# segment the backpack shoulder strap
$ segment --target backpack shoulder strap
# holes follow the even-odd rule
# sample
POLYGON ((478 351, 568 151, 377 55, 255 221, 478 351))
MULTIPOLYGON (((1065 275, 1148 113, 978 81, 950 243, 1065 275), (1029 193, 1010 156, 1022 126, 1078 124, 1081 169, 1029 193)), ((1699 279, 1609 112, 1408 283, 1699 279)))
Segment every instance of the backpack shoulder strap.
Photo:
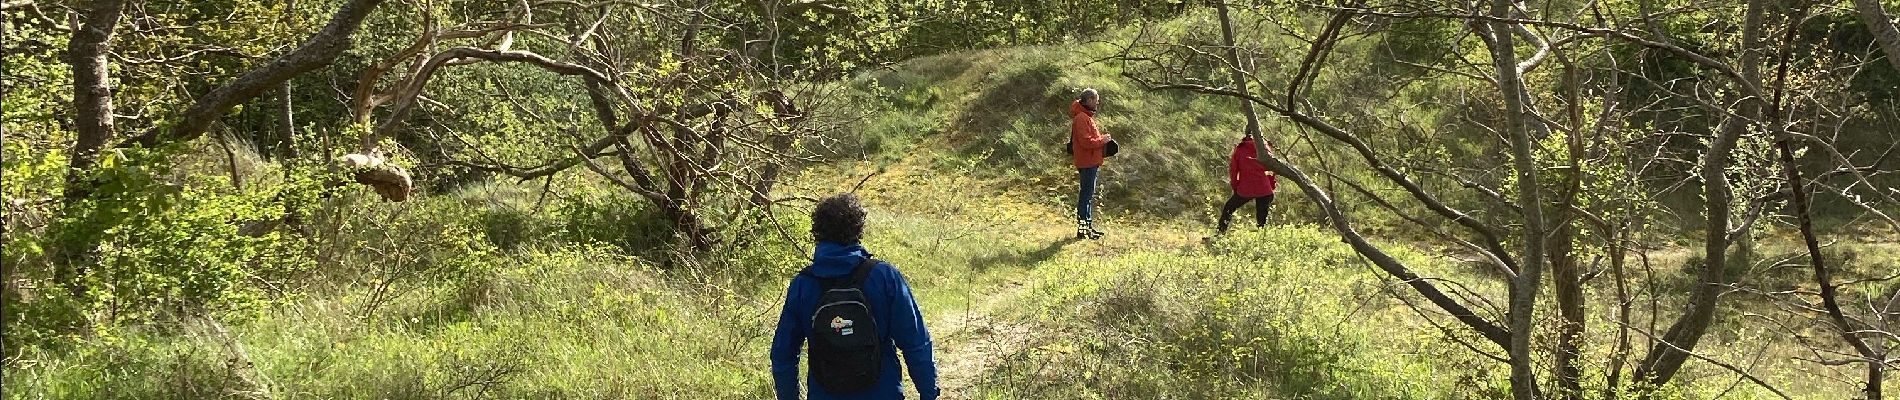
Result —
POLYGON ((832 289, 838 286, 840 278, 829 278, 821 277, 815 274, 809 265, 797 274, 803 277, 808 278, 819 284, 821 292, 832 289))
POLYGON ((799 272, 799 274, 810 278, 820 283, 821 291, 827 291, 832 289, 853 288, 860 288, 863 282, 879 261, 875 259, 867 257, 856 266, 851 274, 847 276, 828 278, 815 275, 809 266, 799 272))
POLYGON ((850 278, 849 284, 853 287, 861 287, 866 278, 870 272, 880 261, 870 257, 866 257, 854 270, 850 278))

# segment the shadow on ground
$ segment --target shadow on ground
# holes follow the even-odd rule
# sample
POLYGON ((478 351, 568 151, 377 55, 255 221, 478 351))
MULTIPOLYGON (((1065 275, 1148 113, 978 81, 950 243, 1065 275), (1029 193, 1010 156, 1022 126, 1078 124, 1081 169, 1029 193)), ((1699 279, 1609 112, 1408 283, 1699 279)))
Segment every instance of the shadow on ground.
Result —
POLYGON ((978 272, 987 272, 998 266, 1004 266, 1022 268, 1028 268, 1034 265, 1051 259, 1065 247, 1081 240, 1073 237, 1064 237, 1064 238, 1050 243, 1040 249, 1028 252, 1016 253, 1006 253, 983 257, 972 260, 972 268, 978 272))

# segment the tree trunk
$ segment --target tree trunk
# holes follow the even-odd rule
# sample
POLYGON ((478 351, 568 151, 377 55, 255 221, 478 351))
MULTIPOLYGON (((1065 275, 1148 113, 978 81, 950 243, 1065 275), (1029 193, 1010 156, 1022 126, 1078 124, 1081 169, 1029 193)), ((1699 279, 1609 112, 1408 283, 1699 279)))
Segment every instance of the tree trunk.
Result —
POLYGON ((243 178, 238 165, 237 154, 232 144, 230 135, 217 135, 216 139, 221 149, 226 157, 227 165, 227 170, 234 193, 241 193, 243 190, 243 178))
POLYGON ((295 129, 294 106, 291 95, 292 89, 289 83, 285 82, 280 86, 278 102, 280 106, 277 147, 275 156, 282 163, 298 157, 298 151, 296 147, 295 129))
POLYGON ((114 111, 108 58, 112 38, 123 12, 123 0, 96 0, 78 3, 80 24, 74 31, 68 47, 67 61, 72 66, 73 80, 73 99, 75 142, 71 152, 64 196, 67 206, 89 196, 92 188, 88 178, 100 152, 114 135, 114 111))
MULTIPOLYGON (((779 90, 771 90, 761 95, 761 99, 771 104, 774 111, 774 119, 786 126, 794 126, 805 119, 805 114, 779 90)), ((752 186, 752 202, 759 206, 766 206, 771 202, 770 194, 777 182, 783 167, 782 163, 773 162, 765 165, 759 177, 752 186)), ((768 138, 768 147, 776 154, 790 154, 796 139, 791 135, 776 131, 768 138)))
MULTIPOLYGON (((296 146, 294 108, 292 86, 288 79, 278 86, 280 113, 278 153, 280 163, 287 164, 299 156, 296 146)), ((285 11, 281 21, 286 27, 290 27, 294 22, 293 17, 296 6, 296 0, 288 0, 285 5, 285 11)), ((290 178, 290 168, 284 168, 286 179, 290 178)))
POLYGON ((1561 49, 1551 49, 1552 53, 1563 66, 1563 84, 1565 88, 1566 112, 1571 129, 1566 136, 1568 172, 1555 206, 1555 224, 1551 242, 1550 257, 1555 295, 1561 320, 1557 341, 1554 371, 1561 397, 1567 400, 1582 400, 1584 393, 1581 383, 1581 372, 1578 366, 1585 329, 1585 307, 1578 258, 1575 252, 1577 245, 1579 212, 1575 211, 1585 177, 1583 161, 1588 152, 1582 132, 1602 132, 1615 107, 1614 92, 1606 91, 1604 106, 1605 110, 1596 129, 1585 130, 1583 118, 1582 82, 1579 69, 1561 49))
POLYGON ((1896 71, 1900 71, 1900 28, 1896 28, 1893 21, 1884 10, 1879 0, 1853 0, 1854 4, 1862 21, 1867 25, 1875 40, 1883 50, 1887 60, 1896 71))
MULTIPOLYGON (((1512 333, 1508 347, 1513 398, 1517 400, 1531 400, 1539 397, 1531 346, 1536 298, 1546 260, 1544 242, 1546 234, 1539 180, 1532 152, 1532 128, 1543 131, 1542 123, 1526 117, 1528 96, 1519 73, 1515 49, 1514 26, 1508 22, 1488 22, 1493 41, 1491 51, 1499 87, 1505 106, 1506 133, 1510 143, 1518 190, 1518 202, 1523 214, 1525 252, 1522 256, 1523 263, 1512 279, 1508 309, 1507 328, 1512 333)), ((1491 0, 1490 15, 1499 18, 1511 18, 1512 2, 1508 0, 1491 0)))
MULTIPOLYGON (((292 98, 291 84, 287 81, 279 87, 281 109, 277 157, 285 182, 291 182, 300 157, 295 132, 294 105, 292 98)), ((302 211, 296 201, 287 201, 285 205, 283 220, 285 225, 300 230, 303 222, 302 211)))
POLYGON ((704 21, 707 16, 705 9, 711 0, 698 0, 692 8, 696 11, 691 19, 684 27, 684 32, 682 35, 679 59, 685 60, 689 59, 696 55, 698 43, 698 33, 700 29, 704 24, 704 21))
MULTIPOLYGON (((1749 129, 1749 123, 1760 115, 1762 99, 1731 94, 1723 104, 1738 104, 1740 118, 1732 117, 1726 119, 1706 153, 1698 175, 1704 180, 1704 196, 1706 217, 1704 257, 1705 261, 1685 312, 1668 330, 1658 342, 1652 344, 1644 361, 1635 371, 1637 379, 1645 379, 1653 389, 1668 383, 1690 356, 1686 351, 1694 348, 1713 320, 1719 295, 1726 281, 1727 251, 1730 244, 1728 236, 1733 191, 1726 174, 1736 141, 1749 129)), ((1750 0, 1745 17, 1740 72, 1744 84, 1760 81, 1760 43, 1764 28, 1764 0, 1750 0)))
POLYGON ((1868 362, 1865 391, 1867 400, 1883 400, 1883 387, 1882 389, 1884 371, 1886 368, 1883 364, 1876 362, 1868 362))
MULTIPOLYGON (((108 58, 112 36, 123 13, 123 2, 118 0, 100 0, 77 3, 79 23, 69 43, 67 58, 73 73, 73 104, 76 139, 71 151, 63 197, 65 210, 90 196, 96 185, 91 177, 100 152, 114 135, 114 115, 108 58)), ((87 292, 83 279, 97 255, 97 247, 88 243, 58 243, 54 282, 63 286, 75 297, 83 297, 87 292)), ((64 236, 56 231, 54 237, 64 236)))
MULTIPOLYGON (((1621 392, 1624 371, 1630 350, 1630 315, 1632 302, 1628 288, 1628 277, 1625 270, 1627 263, 1627 250, 1634 218, 1623 212, 1617 212, 1621 217, 1614 220, 1605 214, 1590 220, 1598 225, 1599 232, 1609 264, 1616 307, 1614 316, 1617 329, 1616 339, 1609 355, 1610 359, 1600 397, 1607 400, 1616 400, 1621 392)), ((1595 146, 1615 146, 1609 143, 1620 143, 1625 126, 1621 123, 1610 123, 1620 119, 1606 110, 1594 130, 1598 135, 1587 142, 1595 146)), ((1605 78, 1606 86, 1601 89, 1605 95, 1605 109, 1617 108, 1625 92, 1622 86, 1620 72, 1612 71, 1605 78)), ((1636 165, 1625 155, 1621 166, 1624 174, 1635 174, 1636 165)), ((1598 209, 1613 210, 1629 203, 1619 199, 1610 201, 1598 209)), ((1612 67, 1617 65, 1615 55, 1606 47, 1603 52, 1612 67)), ((1600 10, 1593 10, 1594 17, 1599 24, 1605 23, 1600 10)), ((1589 152, 1593 157, 1607 152, 1601 147, 1589 152)), ((1578 168, 1577 173, 1582 174, 1581 163, 1573 162, 1578 168)))
POLYGON ((675 231, 680 233, 692 249, 697 253, 703 253, 711 249, 715 241, 699 216, 694 210, 676 201, 663 205, 666 216, 673 222, 675 231))
POLYGON ((1628 224, 1618 225, 1616 234, 1604 233, 1610 242, 1608 249, 1614 288, 1616 294, 1617 308, 1615 316, 1618 326, 1615 346, 1610 354, 1611 359, 1603 389, 1603 399, 1616 400, 1621 392, 1622 375, 1630 348, 1630 315, 1633 302, 1629 293, 1625 268, 1627 264, 1627 250, 1625 246, 1631 228, 1628 224))
MULTIPOLYGON (((1559 221, 1566 221, 1557 225, 1551 239, 1551 271, 1561 324, 1558 334, 1554 368, 1561 398, 1572 400, 1582 399, 1584 393, 1580 382, 1581 372, 1578 366, 1585 329, 1585 308, 1578 260, 1574 252, 1577 229, 1574 223, 1568 222, 1566 218, 1559 217, 1559 221)), ((1575 196, 1573 192, 1565 195, 1571 198, 1575 196)))
MULTIPOLYGON (((1243 93, 1249 93, 1247 75, 1240 69, 1243 64, 1240 60, 1228 7, 1224 1, 1216 0, 1224 42, 1229 60, 1234 63, 1230 72, 1236 91, 1243 93)), ((1257 113, 1252 102, 1241 98, 1240 104, 1247 123, 1244 133, 1247 137, 1255 139, 1255 150, 1264 158, 1269 155, 1263 142, 1260 138, 1260 126, 1257 113)))

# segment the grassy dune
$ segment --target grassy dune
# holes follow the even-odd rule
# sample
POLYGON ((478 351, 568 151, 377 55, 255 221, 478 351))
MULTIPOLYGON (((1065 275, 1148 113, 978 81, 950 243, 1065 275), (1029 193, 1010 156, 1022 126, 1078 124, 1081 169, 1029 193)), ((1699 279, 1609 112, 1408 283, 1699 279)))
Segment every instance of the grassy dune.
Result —
MULTIPOLYGON (((819 196, 855 187, 873 209, 865 244, 878 257, 896 264, 916 290, 936 341, 945 394, 952 398, 1148 398, 1483 399, 1505 397, 1506 368, 1465 348, 1499 352, 1427 306, 1353 254, 1315 221, 1298 191, 1282 191, 1274 227, 1209 239, 1214 202, 1226 196, 1219 176, 1239 122, 1226 102, 1139 90, 1120 78, 1115 66, 1092 63, 1109 48, 1090 44, 964 52, 915 60, 851 81, 872 117, 833 154, 848 161, 810 167, 780 188, 792 195, 819 196), (1060 154, 1068 96, 1083 85, 1102 88, 1109 104, 1102 121, 1131 154, 1113 160, 1105 181, 1104 241, 1073 240, 1071 172, 1060 154)), ((360 204, 371 222, 356 241, 339 244, 350 257, 315 272, 309 287, 289 288, 253 309, 159 325, 121 328, 28 350, 3 379, 7 399, 70 398, 763 398, 772 395, 766 353, 786 281, 808 259, 804 203, 790 202, 775 213, 784 228, 754 232, 754 241, 710 254, 689 265, 661 267, 650 251, 629 249, 663 235, 642 218, 645 207, 579 172, 560 176, 553 198, 540 199, 538 184, 489 183, 399 204, 360 204), (390 238, 426 240, 427 246, 388 245, 390 238)), ((1726 299, 1724 319, 1702 348, 1707 355, 1739 363, 1801 398, 1848 399, 1852 388, 1826 379, 1847 372, 1807 364, 1799 340, 1824 340, 1826 332, 1807 332, 1806 339, 1742 326, 1747 314, 1773 312, 1773 304, 1740 292, 1726 299)), ((1365 222, 1392 251, 1427 275, 1470 285, 1459 289, 1501 299, 1500 282, 1436 249, 1417 247, 1376 219, 1365 222)), ((1670 395, 1685 398, 1773 398, 1771 394, 1707 363, 1692 363, 1670 395)), ((1857 253, 1849 278, 1889 274, 1900 267, 1900 244, 1868 240, 1840 245, 1857 253)), ((1659 239, 1652 252, 1662 291, 1687 282, 1674 276, 1689 257, 1682 246, 1659 239)), ((1593 309, 1585 351, 1608 353, 1618 326, 1593 309)), ((1803 286, 1805 270, 1785 268, 1761 275, 1790 288, 1803 286)), ((1794 252, 1788 235, 1761 240, 1761 255, 1794 252)), ((1607 285, 1592 285, 1588 294, 1609 305, 1607 285)), ((1599 387, 1604 364, 1584 367, 1599 387)))

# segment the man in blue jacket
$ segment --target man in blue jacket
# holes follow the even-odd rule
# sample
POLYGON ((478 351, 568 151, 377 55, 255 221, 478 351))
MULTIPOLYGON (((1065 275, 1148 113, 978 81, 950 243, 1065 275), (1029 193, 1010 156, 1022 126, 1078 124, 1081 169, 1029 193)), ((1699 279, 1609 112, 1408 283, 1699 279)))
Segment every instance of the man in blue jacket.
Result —
MULTIPOLYGON (((813 317, 819 306, 823 281, 851 277, 860 264, 872 256, 860 243, 866 212, 856 196, 845 194, 823 199, 812 213, 812 232, 817 242, 812 264, 807 271, 794 277, 789 286, 770 352, 771 365, 777 399, 795 400, 800 398, 799 367, 800 353, 813 333, 813 317)), ((861 289, 878 333, 878 375, 868 389, 847 393, 832 393, 815 379, 807 379, 809 399, 902 399, 898 349, 903 352, 904 363, 921 397, 926 400, 936 399, 939 395, 931 340, 918 306, 904 277, 890 263, 876 262, 862 276, 861 289)))

